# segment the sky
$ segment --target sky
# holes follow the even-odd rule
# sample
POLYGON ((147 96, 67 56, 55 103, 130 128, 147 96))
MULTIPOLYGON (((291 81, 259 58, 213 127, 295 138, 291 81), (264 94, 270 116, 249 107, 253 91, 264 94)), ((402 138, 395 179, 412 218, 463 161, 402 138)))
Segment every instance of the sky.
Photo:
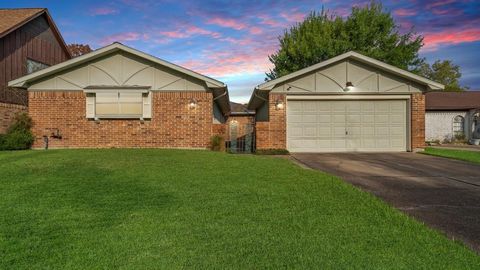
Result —
MULTIPOLYGON (((0 0, 0 7, 6 8, 23 7, 44 7, 48 9, 67 43, 85 43, 96 49, 116 41, 224 82, 228 85, 231 101, 247 102, 254 87, 264 81, 266 72, 272 67, 267 57, 278 49, 279 45, 278 37, 291 26, 301 21, 312 11, 320 11, 322 7, 339 16, 348 16, 353 6, 365 6, 370 1, 335 1, 331 0, 319 1, 299 0, 291 1, 271 0, 239 1, 203 0, 199 1, 169 0, 160 1, 148 0, 120 0, 116 1, 84 0, 79 1, 45 0, 20 0, 10 1, 0 0)), ((463 74, 461 84, 480 91, 480 0, 457 1, 453 0, 422 1, 418 0, 391 0, 382 2, 386 10, 390 12, 403 31, 413 28, 417 33, 423 35, 425 44, 419 54, 431 63, 438 59, 448 59, 459 65, 463 74)))

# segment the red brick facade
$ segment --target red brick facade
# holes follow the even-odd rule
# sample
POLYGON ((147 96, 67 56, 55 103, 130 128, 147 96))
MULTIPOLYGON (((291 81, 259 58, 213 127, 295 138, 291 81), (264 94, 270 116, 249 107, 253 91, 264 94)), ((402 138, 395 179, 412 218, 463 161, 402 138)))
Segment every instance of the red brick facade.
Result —
POLYGON ((86 105, 85 94, 81 91, 42 91, 40 92, 29 92, 29 113, 33 121, 33 132, 35 136, 34 148, 44 148, 43 136, 49 136, 49 146, 53 148, 100 148, 123 147, 156 148, 207 148, 211 137, 213 133, 212 94, 204 92, 153 92, 152 101, 152 116, 150 120, 141 121, 137 119, 102 119, 98 121, 91 120, 86 118, 86 105), (193 98, 197 100, 196 108, 188 108, 188 102, 193 98), (58 139, 50 136, 58 130, 62 138, 58 139))
POLYGON ((286 149, 286 96, 283 94, 269 94, 269 117, 268 121, 262 122, 256 122, 256 149, 286 149), (282 101, 284 104, 284 108, 276 110, 275 105, 277 101, 282 101))
POLYGON ((413 150, 425 147, 425 95, 422 93, 412 94, 411 103, 411 146, 413 150))
POLYGON ((0 103, 0 134, 4 134, 13 121, 16 115, 23 112, 27 112, 27 107, 22 105, 13 104, 5 103, 0 103))

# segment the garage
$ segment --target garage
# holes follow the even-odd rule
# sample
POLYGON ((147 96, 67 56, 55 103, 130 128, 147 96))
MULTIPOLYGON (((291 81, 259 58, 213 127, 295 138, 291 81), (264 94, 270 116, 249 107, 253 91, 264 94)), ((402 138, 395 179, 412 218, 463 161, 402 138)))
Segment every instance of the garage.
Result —
POLYGON ((287 105, 287 149, 291 152, 330 152, 363 151, 368 152, 403 151, 407 151, 407 100, 358 100, 340 101, 325 100, 321 101, 315 100, 288 100, 287 105))
POLYGON ((414 151, 425 147, 425 92, 445 89, 443 85, 399 68, 355 52, 348 52, 319 63, 263 83, 255 87, 248 105, 248 110, 255 110, 255 141, 257 149, 285 149, 292 152, 393 152, 414 151))

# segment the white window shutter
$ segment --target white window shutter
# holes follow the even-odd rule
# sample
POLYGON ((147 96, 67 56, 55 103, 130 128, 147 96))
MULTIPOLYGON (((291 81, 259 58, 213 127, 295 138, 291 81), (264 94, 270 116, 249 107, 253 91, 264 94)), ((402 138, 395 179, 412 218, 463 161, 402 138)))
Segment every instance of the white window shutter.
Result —
POLYGON ((143 118, 151 118, 152 116, 152 94, 151 92, 147 92, 149 93, 143 95, 143 118))
POLYGON ((94 94, 87 94, 86 97, 86 118, 95 118, 95 98, 94 94))

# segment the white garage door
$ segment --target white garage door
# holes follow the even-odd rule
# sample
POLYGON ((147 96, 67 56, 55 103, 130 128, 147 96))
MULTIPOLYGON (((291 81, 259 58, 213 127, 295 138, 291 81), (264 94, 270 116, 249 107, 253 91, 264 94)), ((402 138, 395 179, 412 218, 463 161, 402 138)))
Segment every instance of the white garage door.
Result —
POLYGON ((407 151, 407 105, 406 100, 369 100, 347 101, 310 101, 288 100, 287 105, 287 149, 292 152, 331 152, 354 151, 407 151))

